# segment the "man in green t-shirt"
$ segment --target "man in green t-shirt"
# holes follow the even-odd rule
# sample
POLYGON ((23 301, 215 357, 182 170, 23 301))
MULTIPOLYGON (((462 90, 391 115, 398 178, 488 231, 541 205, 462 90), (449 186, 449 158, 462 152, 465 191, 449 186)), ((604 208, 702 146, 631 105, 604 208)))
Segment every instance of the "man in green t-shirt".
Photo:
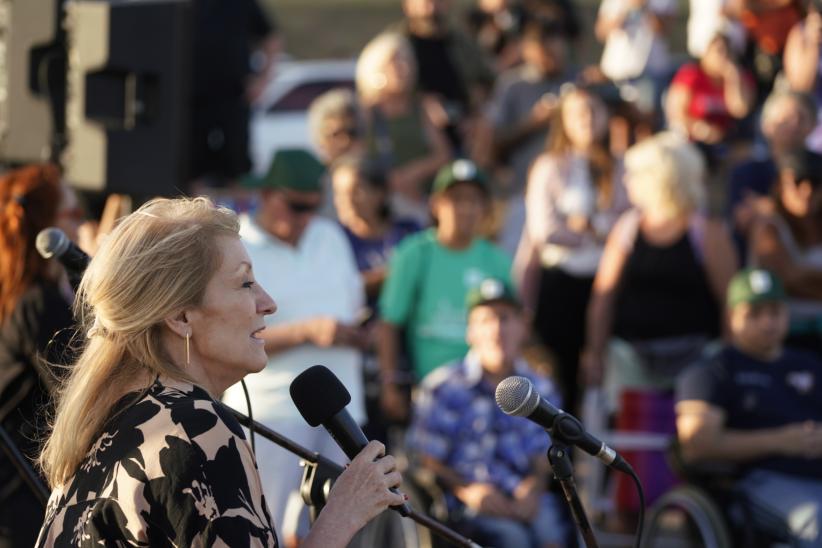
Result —
POLYGON ((478 235, 489 206, 489 190, 486 178, 471 161, 459 159, 441 169, 434 181, 430 203, 437 227, 406 238, 398 247, 390 263, 389 274, 383 286, 379 302, 381 322, 377 348, 382 381, 381 404, 387 415, 398 420, 404 419, 408 412, 406 400, 396 385, 401 333, 405 329, 406 347, 414 375, 418 381, 438 366, 463 357, 468 349, 465 339, 466 321, 466 294, 488 277, 510 281, 510 258, 500 249, 478 235))

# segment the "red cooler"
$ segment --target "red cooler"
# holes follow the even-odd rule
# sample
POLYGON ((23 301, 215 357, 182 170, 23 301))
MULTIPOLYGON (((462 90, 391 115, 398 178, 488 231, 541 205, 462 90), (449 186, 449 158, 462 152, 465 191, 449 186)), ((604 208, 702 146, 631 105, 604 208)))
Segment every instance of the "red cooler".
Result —
MULTIPOLYGON (((617 417, 616 434, 661 434, 671 440, 676 434, 674 399, 673 393, 639 389, 627 389, 622 392, 620 399, 620 410, 617 417)), ((646 449, 621 449, 618 444, 614 444, 615 449, 629 462, 636 472, 643 486, 647 505, 651 505, 656 499, 678 482, 678 478, 671 469, 668 463, 666 453, 667 448, 651 443, 657 447, 646 449)), ((616 477, 616 507, 618 511, 636 512, 639 508, 639 500, 635 484, 627 475, 619 473, 616 477)))

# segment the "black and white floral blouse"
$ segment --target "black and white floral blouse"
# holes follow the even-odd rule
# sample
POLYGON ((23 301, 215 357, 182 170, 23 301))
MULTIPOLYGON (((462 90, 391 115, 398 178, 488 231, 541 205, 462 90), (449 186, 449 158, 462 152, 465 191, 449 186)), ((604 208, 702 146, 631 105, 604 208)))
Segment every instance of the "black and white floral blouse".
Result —
POLYGON ((127 395, 114 407, 113 417, 72 478, 52 492, 37 546, 231 546, 278 546, 266 504, 253 454, 236 419, 223 409, 202 389, 187 383, 159 378, 147 391, 127 395))

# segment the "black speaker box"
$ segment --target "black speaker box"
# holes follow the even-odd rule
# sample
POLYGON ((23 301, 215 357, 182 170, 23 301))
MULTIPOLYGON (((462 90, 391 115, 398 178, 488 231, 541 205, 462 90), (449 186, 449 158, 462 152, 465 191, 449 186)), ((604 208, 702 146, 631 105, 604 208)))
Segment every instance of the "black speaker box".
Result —
POLYGON ((187 182, 189 110, 187 103, 189 95, 191 47, 191 0, 128 0, 112 1, 76 0, 66 3, 66 21, 69 61, 66 123, 68 143, 62 158, 67 180, 80 190, 112 192, 142 196, 178 194, 187 182))

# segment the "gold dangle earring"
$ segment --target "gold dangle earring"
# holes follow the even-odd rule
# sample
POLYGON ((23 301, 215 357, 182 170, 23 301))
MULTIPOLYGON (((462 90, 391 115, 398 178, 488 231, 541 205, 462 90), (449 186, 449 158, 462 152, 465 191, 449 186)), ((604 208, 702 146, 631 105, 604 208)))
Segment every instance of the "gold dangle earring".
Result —
POLYGON ((186 367, 187 369, 190 365, 190 339, 191 333, 187 332, 185 341, 186 357, 186 367))

